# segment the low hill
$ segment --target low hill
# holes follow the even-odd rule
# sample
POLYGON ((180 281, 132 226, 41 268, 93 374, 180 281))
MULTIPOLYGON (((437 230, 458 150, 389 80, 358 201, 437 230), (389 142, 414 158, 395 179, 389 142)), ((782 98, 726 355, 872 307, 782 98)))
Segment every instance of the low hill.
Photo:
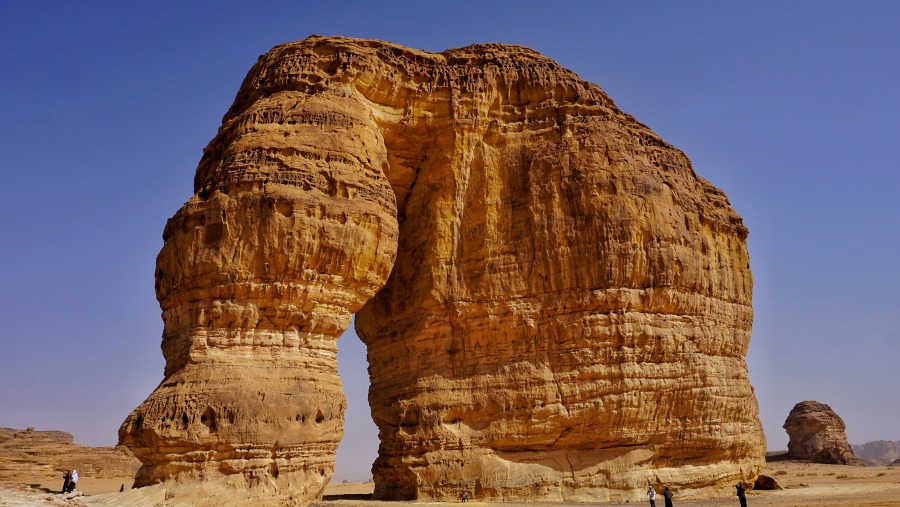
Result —
POLYGON ((859 445, 853 445, 853 450, 856 456, 862 460, 867 466, 884 466, 892 463, 900 458, 900 441, 878 440, 859 445))
POLYGON ((139 462, 126 447, 88 447, 74 443, 72 434, 61 431, 37 431, 33 428, 23 429, 0 428, 0 482, 16 482, 23 478, 48 475, 62 477, 65 471, 76 468, 81 478, 114 478, 133 477, 140 466, 139 462))

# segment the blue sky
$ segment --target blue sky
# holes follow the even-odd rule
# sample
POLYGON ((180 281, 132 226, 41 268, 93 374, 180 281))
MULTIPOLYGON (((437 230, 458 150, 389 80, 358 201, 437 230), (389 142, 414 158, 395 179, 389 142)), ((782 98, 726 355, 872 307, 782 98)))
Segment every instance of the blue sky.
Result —
MULTIPOLYGON (((4 98, 0 137, 0 322, 0 426, 70 430, 83 445, 112 445, 121 420, 162 380, 161 321, 153 290, 154 263, 165 222, 191 195, 194 169, 251 65, 272 46, 316 34, 376 38, 434 52, 484 41, 528 45, 603 88, 618 105, 690 156, 696 172, 724 190, 748 227, 756 318, 748 362, 770 450, 787 448, 782 423, 794 404, 811 398, 830 405, 844 418, 851 443, 900 438, 900 407, 896 394, 900 336, 900 221, 898 151, 900 144, 900 2, 722 1, 471 2, 16 2, 0 0, 0 95, 4 98)), ((335 480, 366 480, 377 448, 377 433, 367 411, 364 347, 352 333, 340 339, 339 366, 348 396, 346 435, 338 453, 335 480)))

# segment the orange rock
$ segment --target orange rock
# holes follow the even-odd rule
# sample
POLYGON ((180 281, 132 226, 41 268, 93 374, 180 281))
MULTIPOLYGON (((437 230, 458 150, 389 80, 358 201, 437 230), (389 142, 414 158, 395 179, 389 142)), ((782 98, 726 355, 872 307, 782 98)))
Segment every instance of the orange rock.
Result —
POLYGON ((342 433, 344 404, 335 362, 335 342, 357 310, 357 331, 368 347, 372 411, 382 445, 373 469, 377 498, 452 500, 464 489, 483 499, 599 500, 629 498, 649 480, 712 492, 729 490, 736 480, 752 481, 763 465, 765 445, 745 362, 752 321, 752 279, 745 242, 747 231, 722 192, 695 174, 686 156, 619 109, 601 89, 526 47, 488 44, 430 54, 379 41, 315 37, 274 48, 253 66, 196 171, 194 196, 167 224, 157 266, 157 293, 163 312, 166 379, 122 425, 119 438, 143 461, 139 484, 245 477, 249 490, 298 499, 317 497, 332 474, 334 451, 342 433))
POLYGON ((847 440, 845 423, 828 405, 813 401, 805 401, 796 404, 789 414, 783 426, 789 435, 788 452, 788 457, 807 460, 817 463, 864 466, 864 462, 856 457, 852 447, 847 440))

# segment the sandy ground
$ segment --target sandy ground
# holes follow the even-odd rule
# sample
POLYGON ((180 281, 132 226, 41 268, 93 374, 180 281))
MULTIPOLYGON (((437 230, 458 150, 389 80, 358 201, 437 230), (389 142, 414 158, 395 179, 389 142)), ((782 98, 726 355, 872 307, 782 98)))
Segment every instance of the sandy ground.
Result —
MULTIPOLYGON (((830 507, 843 506, 864 507, 900 507, 900 467, 855 467, 835 465, 822 465, 791 461, 777 461, 768 463, 763 473, 776 478, 785 489, 778 491, 753 491, 748 494, 748 506, 773 507, 830 507)), ((372 492, 373 484, 337 484, 329 486, 322 500, 313 505, 317 507, 395 507, 406 502, 386 502, 367 500, 363 497, 372 492)), ((716 499, 696 500, 680 500, 676 489, 675 507, 739 506, 737 496, 716 499)), ((613 503, 555 503, 546 505, 556 507, 578 507, 616 505, 626 505, 626 501, 613 503)), ((502 507, 534 507, 534 502, 503 502, 502 507)), ((628 501, 628 505, 650 505, 646 499, 628 501)), ((489 503, 471 499, 469 504, 485 506, 489 503)), ((656 505, 664 505, 660 497, 656 505)))
MULTIPOLYGON (((778 491, 753 491, 748 494, 748 505, 764 507, 830 507, 843 506, 866 507, 900 507, 900 467, 854 467, 834 465, 820 465, 790 461, 772 461, 763 473, 775 477, 785 489, 778 491)), ((62 479, 49 476, 19 477, 16 482, 0 483, 0 507, 81 506, 84 497, 58 494, 62 479)), ((415 502, 386 502, 369 500, 374 484, 344 483, 329 485, 321 501, 313 503, 314 507, 396 507, 415 502)), ((78 484, 78 491, 85 496, 118 492, 120 488, 130 489, 130 479, 98 479, 82 478, 78 484)), ((675 505, 679 507, 697 507, 739 505, 736 497, 702 500, 682 500, 676 496, 675 505)), ((547 505, 562 507, 576 507, 612 505, 625 505, 625 502, 613 503, 556 503, 547 505)), ((503 507, 533 507, 534 502, 504 502, 503 507)), ((629 502, 636 505, 648 505, 646 498, 629 502)), ((468 504, 487 505, 474 497, 468 504)), ((422 502, 417 505, 440 505, 422 502)), ((657 505, 664 505, 661 498, 657 505)))

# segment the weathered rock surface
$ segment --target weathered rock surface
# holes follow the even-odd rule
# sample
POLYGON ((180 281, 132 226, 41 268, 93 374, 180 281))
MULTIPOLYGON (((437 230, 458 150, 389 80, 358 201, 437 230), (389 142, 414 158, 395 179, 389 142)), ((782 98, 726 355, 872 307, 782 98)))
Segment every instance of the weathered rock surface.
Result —
POLYGON ((788 452, 788 457, 807 460, 817 463, 837 464, 863 466, 863 462, 856 457, 847 439, 845 432, 846 428, 844 422, 828 405, 813 401, 804 401, 795 405, 788 416, 783 426, 789 435, 788 452))
POLYGON ((745 361, 752 321, 752 281, 745 241, 747 231, 721 191, 695 174, 686 156, 617 107, 602 90, 528 48, 488 44, 431 54, 378 41, 315 37, 274 48, 253 66, 196 171, 194 195, 167 224, 157 266, 157 293, 164 315, 165 380, 122 425, 119 438, 144 462, 137 482, 229 481, 272 498, 302 500, 317 496, 332 473, 334 450, 341 436, 344 402, 335 365, 335 342, 357 310, 357 331, 368 347, 372 415, 380 431, 381 447, 373 471, 378 499, 453 499, 464 488, 484 499, 600 500, 632 497, 651 479, 694 491, 726 491, 738 480, 751 482, 763 465, 765 445, 745 361))
POLYGON ((240 105, 242 96, 205 152, 196 174, 194 195, 168 222, 163 236, 165 243, 157 259, 157 292, 164 318, 163 352, 166 360, 165 379, 151 396, 128 417, 120 429, 120 441, 129 446, 144 464, 137 476, 138 485, 154 484, 165 479, 218 481, 259 494, 301 502, 318 496, 333 473, 334 453, 342 435, 345 402, 336 366, 336 340, 349 324, 352 315, 385 283, 396 254, 397 221, 394 196, 381 168, 387 161, 374 155, 383 140, 364 109, 353 99, 287 90, 240 105))
POLYGON ((95 448, 75 444, 70 433, 59 431, 35 431, 33 427, 25 430, 0 428, 0 481, 13 482, 21 478, 45 475, 58 478, 61 486, 64 472, 76 468, 82 478, 120 478, 133 476, 141 464, 126 447, 103 447, 95 448))
POLYGON ((862 460, 866 465, 873 466, 882 466, 890 464, 896 460, 900 460, 900 441, 893 441, 881 440, 869 442, 861 445, 852 445, 855 456, 862 460))

